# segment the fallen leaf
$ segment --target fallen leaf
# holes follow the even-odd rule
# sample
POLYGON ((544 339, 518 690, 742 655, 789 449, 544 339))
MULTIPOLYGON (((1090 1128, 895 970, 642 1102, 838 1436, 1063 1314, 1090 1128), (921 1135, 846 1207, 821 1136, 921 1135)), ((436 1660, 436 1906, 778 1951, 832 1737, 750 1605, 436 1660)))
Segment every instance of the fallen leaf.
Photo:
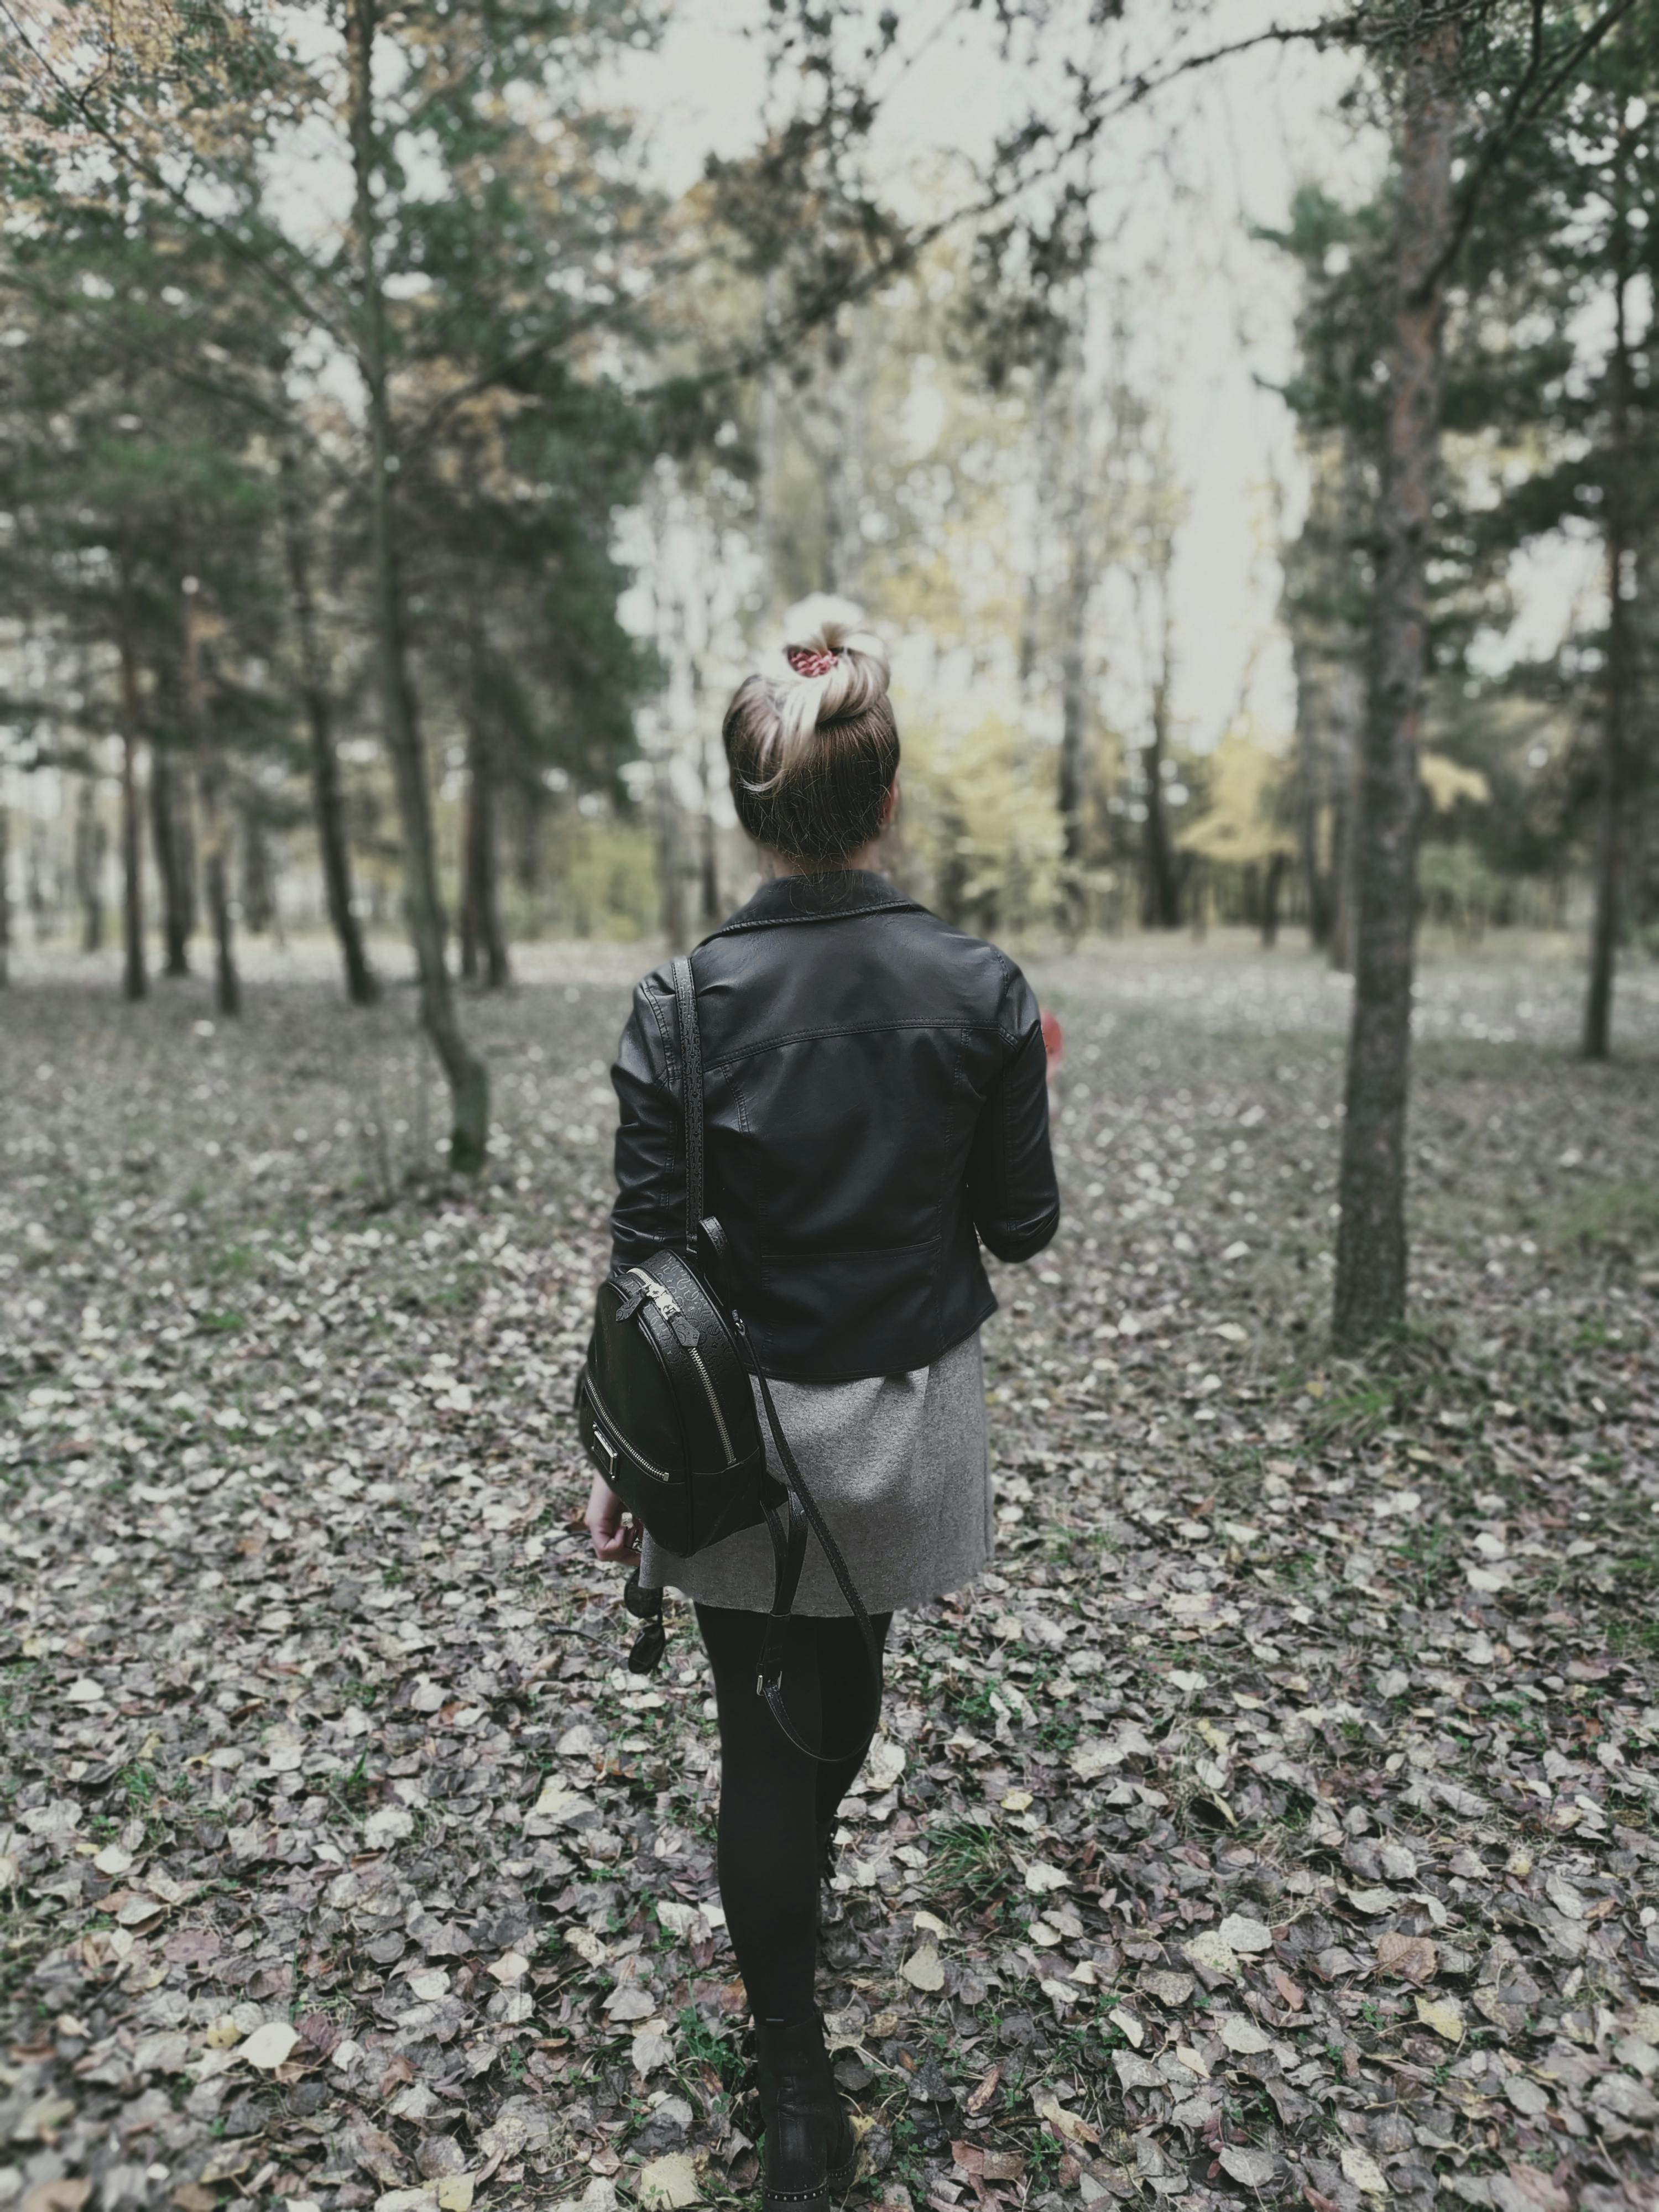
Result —
POLYGON ((1457 2044, 1462 2040, 1466 2031, 1462 2005, 1455 1998, 1429 1999, 1419 1995, 1414 1999, 1417 2019, 1449 2043, 1457 2044))
POLYGON ((701 2200, 693 2160, 685 2152, 668 2154, 648 2162, 641 2170, 638 2180, 639 2202, 645 2212, 681 2212, 701 2200))
POLYGON ((1343 2144, 1340 2152, 1340 2166, 1344 2177, 1363 2192, 1386 2197, 1390 2192, 1384 2175, 1370 2153, 1358 2145, 1350 2142, 1343 2144))
POLYGON ((273 2020, 264 2022, 242 2042, 234 2053, 234 2059, 264 2071, 271 2071, 286 2062, 300 2040, 296 2031, 289 2022, 273 2020))
POLYGON ((1231 2014, 1222 2020, 1217 2030, 1223 2042, 1230 2051, 1240 2055, 1258 2054, 1272 2048, 1271 2039, 1251 2021, 1241 2014, 1231 2014))
POLYGON ((91 2193, 93 2184, 88 2177, 64 2177, 36 2185, 25 2192, 21 2200, 21 2212, 80 2212, 91 2193))
POLYGON ((1376 1945, 1377 1965, 1381 1971, 1395 1973, 1421 1985, 1432 1980, 1438 1972, 1439 1961, 1436 1946, 1429 1938, 1389 1930, 1379 1936, 1376 1945))
POLYGON ((1267 2187, 1274 2179, 1279 2170, 1279 2160, 1270 2150, 1235 2144, 1225 2144, 1216 2154, 1222 2168, 1231 2178, 1246 2186, 1255 2188, 1267 2187))
POLYGON ((1200 1931, 1182 1947, 1183 1954, 1194 1965, 1220 1977, 1236 1977, 1241 1968, 1238 1956, 1219 1932, 1212 1929, 1200 1931))
POLYGON ((1042 2090, 1032 2096, 1033 2109, 1056 2136, 1067 2143, 1085 2146, 1097 2145, 1100 2140, 1097 2131, 1079 2116, 1063 2108, 1051 2091, 1042 2090))
POLYGON ((965 2103, 964 2109, 970 2117, 977 2117, 984 2112, 994 2094, 1001 2077, 1000 2064, 993 2064, 979 2080, 965 2103))
POLYGON ((902 1966, 900 1971, 903 1978, 920 1991, 934 1992, 944 1987, 945 1977, 938 1950, 934 1944, 928 1942, 917 1949, 902 1966))
POLYGON ((1217 1933, 1222 1944, 1235 1953, 1253 1954, 1271 1950, 1273 1942, 1271 1930, 1260 1921, 1246 1916, 1231 1913, 1222 1919, 1217 1933))

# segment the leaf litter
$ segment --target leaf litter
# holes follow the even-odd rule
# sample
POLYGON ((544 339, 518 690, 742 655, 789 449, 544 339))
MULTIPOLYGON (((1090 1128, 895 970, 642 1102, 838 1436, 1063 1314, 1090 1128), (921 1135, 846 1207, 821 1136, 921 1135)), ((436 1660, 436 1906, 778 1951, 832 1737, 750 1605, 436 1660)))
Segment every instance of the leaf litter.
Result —
MULTIPOLYGON (((1035 965, 1068 1031, 1057 1148, 1069 1207, 1061 1238, 1032 1270, 1005 1273, 988 1341, 1000 1553, 981 1590, 902 1623, 882 1735, 845 1818, 825 1912, 823 1996, 837 2069, 861 2117, 864 2199, 902 2207, 1449 2203, 1539 2212, 1651 2204, 1659 2115, 1659 1428, 1653 1067, 1659 992, 1633 979, 1629 1059, 1592 1072, 1565 1059, 1575 979, 1464 960, 1425 971, 1413 1114, 1416 1318, 1407 1339, 1365 1366, 1325 1356, 1342 992, 1313 964, 1189 946, 1035 965)), ((349 1016, 319 978, 261 978, 241 1028, 207 1027, 200 984, 123 1009, 63 966, 6 1006, 13 1096, 0 1200, 1 1899, 6 2039, 0 2082, 0 2203, 33 2212, 240 2203, 452 2212, 512 2196, 578 2212, 744 2199, 757 2172, 737 1984, 713 1871, 713 1705, 689 1626, 652 1682, 627 1675, 613 1579, 586 1559, 568 1400, 603 1250, 611 1112, 605 1074, 635 960, 599 947, 525 960, 526 987, 471 1012, 494 1068, 501 1122, 489 1182, 467 1191, 432 1166, 441 1114, 402 1009, 349 1016)))

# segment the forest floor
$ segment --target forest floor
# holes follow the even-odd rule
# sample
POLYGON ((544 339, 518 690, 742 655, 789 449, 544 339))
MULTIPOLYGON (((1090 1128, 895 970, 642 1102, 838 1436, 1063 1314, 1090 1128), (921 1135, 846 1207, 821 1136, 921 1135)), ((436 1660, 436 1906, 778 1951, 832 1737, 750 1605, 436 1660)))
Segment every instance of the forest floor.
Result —
MULTIPOLYGON (((1414 1322, 1407 1338, 1362 1366, 1324 1349, 1346 986, 1300 951, 1181 941, 1031 963, 1067 1031, 1057 1141, 1067 1214, 1057 1243, 1030 1269, 999 1271, 1004 1309, 988 1331, 1002 1547, 979 1590, 901 1621, 884 1729, 843 1830, 822 1985, 842 2077, 867 2125, 858 2200, 943 2211, 1125 2203, 1611 2212, 1659 2201, 1659 969, 1620 981, 1620 1058, 1593 1070, 1571 1057, 1580 981, 1558 947, 1433 957, 1423 975, 1413 1122, 1414 1322)), ((319 959, 253 967, 244 1018, 216 1022, 199 979, 121 1006, 106 969, 33 958, 0 1006, 6 1109, 0 1172, 0 2208, 431 2207, 722 2203, 753 2193, 739 2008, 711 1866, 714 1747, 707 1674, 683 1614, 653 1681, 628 1676, 616 1581, 587 1558, 568 1400, 603 1256, 612 1102, 605 1075, 639 952, 569 946, 525 955, 526 983, 466 1014, 491 1060, 500 1130, 488 1180, 464 1189, 437 1169, 442 1125, 404 990, 354 1016, 319 959)))

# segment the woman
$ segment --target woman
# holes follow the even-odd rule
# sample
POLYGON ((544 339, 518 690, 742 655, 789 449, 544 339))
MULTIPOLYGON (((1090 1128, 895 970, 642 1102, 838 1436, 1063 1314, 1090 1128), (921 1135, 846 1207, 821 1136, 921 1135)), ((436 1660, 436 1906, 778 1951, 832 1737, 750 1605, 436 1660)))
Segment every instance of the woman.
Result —
MULTIPOLYGON (((1053 1237, 1060 1211, 1048 1139, 1045 1049, 1037 1002, 1015 963, 904 897, 880 871, 880 841, 898 808, 900 750, 884 647, 846 603, 817 599, 795 609, 778 666, 747 678, 731 702, 722 729, 737 813, 768 863, 761 890, 691 956, 704 1062, 708 1200, 731 1241, 728 1284, 775 1390, 785 1431, 884 1643, 893 1612, 963 1588, 989 1559, 993 1534, 979 1327, 995 1306, 978 1245, 1008 1261, 1029 1259, 1053 1237)), ((690 1597, 713 1670, 722 1749, 717 1869, 728 1928, 755 2019, 769 2205, 816 2208, 852 2178, 855 2140, 835 2085, 813 1998, 818 1872, 864 1751, 817 1764, 792 1747, 755 1691, 761 1638, 773 1589, 770 1541, 758 1527, 682 1560, 645 1539, 640 1580, 690 1597)), ((678 1237, 684 1202, 673 992, 665 968, 640 984, 612 1077, 620 1101, 614 1257, 625 1267, 678 1237)), ((868 1724, 871 1686, 860 1636, 814 1539, 790 1628, 784 1686, 794 1723, 813 1741, 845 1747, 868 1724)), ((600 1559, 632 1559, 636 1540, 615 1495, 596 1478, 586 1518, 600 1559)))

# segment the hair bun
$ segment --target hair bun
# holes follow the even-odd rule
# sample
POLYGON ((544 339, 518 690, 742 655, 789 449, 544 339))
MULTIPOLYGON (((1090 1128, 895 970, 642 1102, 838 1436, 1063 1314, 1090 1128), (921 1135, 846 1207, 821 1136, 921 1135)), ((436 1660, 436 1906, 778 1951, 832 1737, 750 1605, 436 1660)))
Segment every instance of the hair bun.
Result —
POLYGON ((819 725, 859 715, 887 695, 891 667, 881 637, 865 627, 864 609, 849 600, 823 592, 808 596, 789 610, 785 618, 781 675, 778 676, 780 718, 785 739, 802 738, 819 725))

